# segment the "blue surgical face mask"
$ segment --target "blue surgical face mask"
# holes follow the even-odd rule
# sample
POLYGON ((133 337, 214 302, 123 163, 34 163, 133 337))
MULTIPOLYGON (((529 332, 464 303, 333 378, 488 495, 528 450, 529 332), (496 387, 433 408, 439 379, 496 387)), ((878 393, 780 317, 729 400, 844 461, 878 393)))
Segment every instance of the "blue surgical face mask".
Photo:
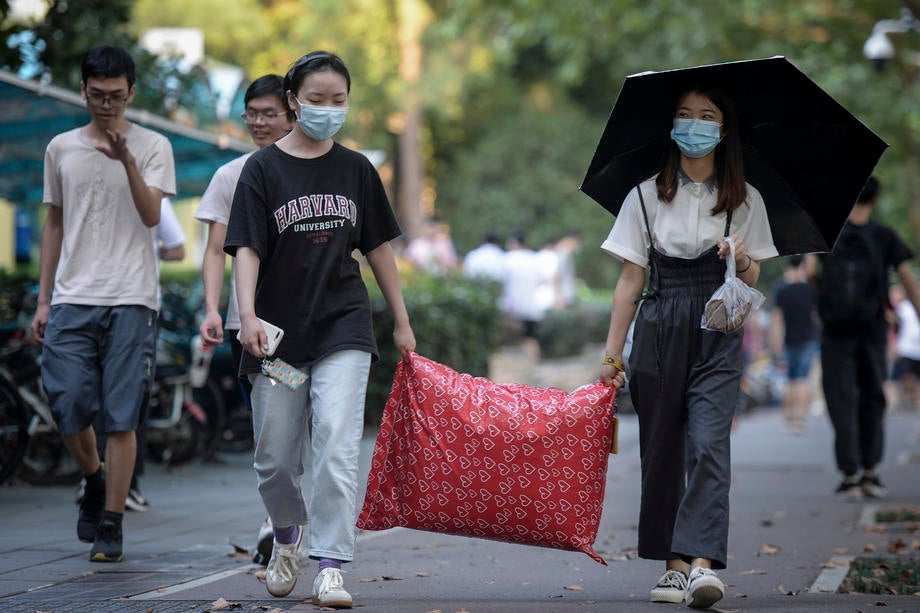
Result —
POLYGON ((670 135, 685 156, 692 158, 699 158, 705 156, 715 149, 721 140, 720 128, 721 124, 717 122, 697 119, 681 118, 675 118, 670 135))
POLYGON ((298 124, 305 134, 313 140, 322 141, 330 138, 337 133, 345 121, 348 110, 347 106, 337 107, 329 107, 304 104, 295 98, 300 106, 300 114, 298 118, 298 124))

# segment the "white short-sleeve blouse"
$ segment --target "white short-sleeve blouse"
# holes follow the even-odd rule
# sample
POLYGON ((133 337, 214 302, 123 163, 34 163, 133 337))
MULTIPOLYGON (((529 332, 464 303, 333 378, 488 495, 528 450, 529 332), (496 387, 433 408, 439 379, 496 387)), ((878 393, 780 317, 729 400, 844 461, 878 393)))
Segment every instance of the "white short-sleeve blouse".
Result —
MULTIPOLYGON (((671 203, 659 202, 654 176, 640 184, 656 249, 669 256, 690 259, 695 258, 720 241, 724 234, 727 213, 711 214, 711 209, 715 206, 718 192, 713 182, 696 183, 681 175, 677 193, 671 203)), ((647 268, 649 243, 639 198, 634 188, 626 197, 612 229, 602 245, 602 249, 620 259, 632 262, 647 268)), ((737 234, 744 241, 748 255, 755 260, 764 260, 779 255, 774 245, 764 202, 759 192, 751 184, 746 184, 748 196, 745 202, 733 212, 730 233, 737 234)))

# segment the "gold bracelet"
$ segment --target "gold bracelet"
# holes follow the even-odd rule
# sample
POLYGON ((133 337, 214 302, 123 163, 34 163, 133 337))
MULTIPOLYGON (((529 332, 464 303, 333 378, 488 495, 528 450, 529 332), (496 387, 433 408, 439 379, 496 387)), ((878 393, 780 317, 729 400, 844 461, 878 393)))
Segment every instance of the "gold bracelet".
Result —
POLYGON ((612 356, 608 354, 605 354, 602 365, 610 365, 622 372, 625 372, 625 366, 622 359, 612 356))
POLYGON ((737 274, 743 273, 750 269, 751 266, 753 262, 753 260, 749 255, 745 254, 748 259, 748 263, 746 267, 743 269, 737 269, 736 272, 737 274))

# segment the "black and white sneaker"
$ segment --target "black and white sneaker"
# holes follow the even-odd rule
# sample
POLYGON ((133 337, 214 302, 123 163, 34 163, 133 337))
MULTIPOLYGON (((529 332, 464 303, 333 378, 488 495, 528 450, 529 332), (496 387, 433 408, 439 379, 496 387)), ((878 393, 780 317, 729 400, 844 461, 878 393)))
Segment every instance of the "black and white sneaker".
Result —
POLYGON ((650 590, 650 602, 681 603, 684 599, 687 586, 687 576, 681 571, 674 569, 668 569, 661 577, 656 585, 650 590))
POLYGON ((686 603, 690 608, 707 609, 724 596, 724 584, 711 569, 698 567, 691 570, 688 580, 686 592, 686 603))
POLYGON ((881 499, 887 497, 887 490, 876 475, 864 475, 863 476, 859 484, 863 495, 867 498, 881 499))
POLYGON ((861 501, 863 498, 863 490, 860 479, 855 476, 847 476, 840 484, 835 491, 835 496, 841 500, 854 501, 861 501))
POLYGON ((132 487, 129 491, 128 495, 125 501, 125 508, 137 512, 145 512, 149 510, 149 503, 141 493, 138 488, 132 487))
POLYGON ((258 536, 256 550, 253 556, 253 562, 267 567, 272 555, 274 537, 272 524, 270 518, 266 518, 260 528, 258 536))

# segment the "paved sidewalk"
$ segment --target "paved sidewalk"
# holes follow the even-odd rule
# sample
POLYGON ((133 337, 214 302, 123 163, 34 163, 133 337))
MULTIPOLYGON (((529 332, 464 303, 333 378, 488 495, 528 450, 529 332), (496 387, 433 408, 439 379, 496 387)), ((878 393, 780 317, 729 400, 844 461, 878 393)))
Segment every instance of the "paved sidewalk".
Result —
MULTIPOLYGON (((241 611, 316 611, 308 599, 315 565, 307 567, 290 598, 269 598, 247 553, 237 553, 233 547, 252 548, 263 514, 248 456, 225 456, 224 464, 191 464, 169 473, 151 464, 142 485, 152 504, 149 513, 129 513, 126 519, 126 561, 104 566, 88 562, 88 546, 76 540, 73 488, 0 487, 0 610, 4 613, 99 613, 241 611), (221 597, 235 608, 221 608, 221 597)), ((687 610, 681 605, 655 605, 647 602, 648 590, 661 573, 661 564, 635 559, 639 472, 635 416, 623 415, 621 427, 621 452, 611 458, 604 515, 595 547, 610 563, 603 567, 582 554, 398 529, 359 535, 356 563, 347 566, 346 583, 361 610, 400 613, 630 612, 687 610)), ((804 436, 785 433, 779 409, 762 409, 742 419, 733 437, 734 478, 732 494, 729 568, 719 574, 728 585, 720 610, 813 612, 818 611, 920 611, 920 597, 834 594, 846 570, 846 556, 860 555, 866 547, 885 552, 890 541, 900 538, 916 551, 917 533, 866 530, 872 504, 837 502, 831 492, 839 479, 832 465, 832 436, 825 416, 811 416, 804 436)), ((891 492, 883 506, 920 505, 920 415, 897 413, 889 417, 886 459, 879 472, 891 492)), ((365 475, 374 437, 369 431, 362 456, 365 475)))

